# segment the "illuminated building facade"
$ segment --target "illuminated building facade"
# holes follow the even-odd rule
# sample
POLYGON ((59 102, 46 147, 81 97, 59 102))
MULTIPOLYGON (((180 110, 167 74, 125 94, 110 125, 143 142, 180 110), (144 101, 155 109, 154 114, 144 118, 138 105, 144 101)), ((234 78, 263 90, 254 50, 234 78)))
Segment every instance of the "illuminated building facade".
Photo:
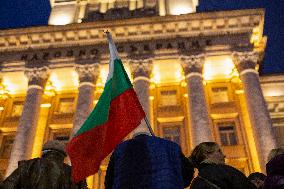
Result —
MULTIPOLYGON (((264 171, 267 154, 271 148, 284 145, 284 75, 259 76, 258 71, 261 65, 267 40, 263 34, 264 10, 260 9, 201 13, 193 13, 198 2, 185 0, 103 1, 90 0, 86 1, 58 0, 51 2, 52 8, 49 24, 63 26, 46 26, 0 31, 0 53, 1 71, 0 104, 0 169, 1 177, 9 174, 15 169, 19 160, 40 156, 42 144, 49 139, 67 140, 82 124, 99 99, 107 76, 109 56, 107 42, 103 32, 107 30, 111 31, 119 53, 141 102, 149 118, 155 134, 179 143, 184 153, 189 155, 194 146, 203 141, 218 141, 226 155, 226 162, 247 174, 257 171, 264 171), (183 14, 178 16, 176 10, 183 14), (182 9, 177 9, 181 5, 182 9)), ((102 163, 99 173, 87 179, 91 188, 102 188, 107 160, 102 163)))

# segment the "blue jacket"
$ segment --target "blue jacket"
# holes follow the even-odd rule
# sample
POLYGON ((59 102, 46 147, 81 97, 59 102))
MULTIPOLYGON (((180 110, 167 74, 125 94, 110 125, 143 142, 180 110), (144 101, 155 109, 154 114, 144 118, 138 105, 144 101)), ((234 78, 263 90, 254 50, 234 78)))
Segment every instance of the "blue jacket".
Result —
POLYGON ((122 143, 116 148, 111 157, 108 167, 105 180, 105 188, 108 189, 176 189, 181 189, 188 186, 193 176, 193 167, 188 160, 182 153, 180 147, 175 143, 161 138, 144 135, 139 135, 133 139, 128 140, 122 143))

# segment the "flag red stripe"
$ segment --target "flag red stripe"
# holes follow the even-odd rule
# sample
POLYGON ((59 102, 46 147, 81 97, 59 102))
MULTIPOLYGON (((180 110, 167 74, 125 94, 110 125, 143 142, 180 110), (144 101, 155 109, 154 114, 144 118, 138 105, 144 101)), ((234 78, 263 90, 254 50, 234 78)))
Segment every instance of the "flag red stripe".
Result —
POLYGON ((141 105, 133 88, 130 88, 112 100, 110 107, 109 119, 105 124, 98 126, 75 137, 69 142, 66 148, 67 153, 70 157, 72 165, 72 176, 75 182, 77 182, 84 179, 88 176, 94 174, 98 171, 101 161, 114 149, 116 145, 120 143, 124 137, 125 137, 134 129, 139 125, 141 120, 146 116, 141 105))

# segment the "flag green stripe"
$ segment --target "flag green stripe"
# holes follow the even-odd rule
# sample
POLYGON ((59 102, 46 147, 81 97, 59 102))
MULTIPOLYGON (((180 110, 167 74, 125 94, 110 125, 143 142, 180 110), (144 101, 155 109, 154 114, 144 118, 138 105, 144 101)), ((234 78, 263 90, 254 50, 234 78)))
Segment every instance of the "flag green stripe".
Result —
POLYGON ((105 85, 104 90, 96 106, 84 123, 78 131, 75 136, 76 136, 97 126, 100 125, 104 124, 108 120, 110 104, 112 100, 113 99, 128 89, 132 87, 131 81, 130 81, 126 72, 122 64, 121 60, 115 58, 114 63, 114 71, 113 76, 110 80, 109 79, 105 85))

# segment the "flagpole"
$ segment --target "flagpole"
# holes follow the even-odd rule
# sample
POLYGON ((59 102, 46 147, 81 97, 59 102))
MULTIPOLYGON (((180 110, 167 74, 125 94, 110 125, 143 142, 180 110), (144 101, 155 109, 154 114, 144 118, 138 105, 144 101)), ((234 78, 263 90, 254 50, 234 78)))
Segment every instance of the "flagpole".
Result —
POLYGON ((144 119, 148 128, 148 130, 149 130, 151 135, 154 136, 155 136, 155 135, 150 124, 148 119, 146 115, 144 118, 144 119))
MULTIPOLYGON (((149 131, 152 136, 156 136, 155 135, 150 124, 148 119, 146 115, 144 118, 144 119, 148 128, 149 131)), ((107 30, 103 32, 106 34, 109 41, 111 40, 112 42, 112 38, 110 32, 107 30)))

